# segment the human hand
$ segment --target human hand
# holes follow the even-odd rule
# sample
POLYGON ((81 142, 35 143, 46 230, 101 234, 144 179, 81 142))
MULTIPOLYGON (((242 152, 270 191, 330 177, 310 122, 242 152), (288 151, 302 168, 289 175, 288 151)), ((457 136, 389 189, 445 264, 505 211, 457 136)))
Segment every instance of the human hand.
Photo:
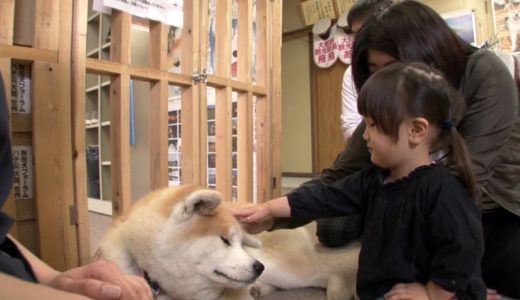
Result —
POLYGON ((399 283, 393 286, 391 290, 384 295, 384 300, 430 300, 428 293, 425 286, 416 282, 411 283, 399 283))
POLYGON ((271 228, 273 224, 273 220, 268 203, 264 203, 257 205, 251 206, 239 209, 233 208, 231 210, 231 214, 241 223, 243 227, 248 233, 255 234, 262 232, 271 228))
POLYGON ((84 295, 95 299, 104 300, 130 300, 153 299, 152 293, 150 287, 143 278, 124 274, 115 264, 107 261, 100 260, 92 263, 60 273, 47 283, 49 286, 61 290, 84 295))

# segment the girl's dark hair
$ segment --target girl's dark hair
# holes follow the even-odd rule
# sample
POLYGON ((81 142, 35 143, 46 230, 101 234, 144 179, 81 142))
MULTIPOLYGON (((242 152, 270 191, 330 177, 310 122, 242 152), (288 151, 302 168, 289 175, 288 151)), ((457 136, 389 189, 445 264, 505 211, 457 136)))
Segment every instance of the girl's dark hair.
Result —
POLYGON ((459 103, 461 96, 443 76, 439 71, 423 63, 402 63, 398 62, 382 69, 369 78, 359 93, 358 102, 358 110, 360 114, 371 118, 380 131, 390 136, 394 142, 398 142, 399 127, 406 118, 425 118, 433 126, 439 128, 439 134, 436 146, 448 146, 450 153, 450 157, 459 176, 463 181, 472 197, 476 197, 476 186, 469 155, 465 142, 454 126, 452 103, 459 103))
POLYGON ((352 6, 349 11, 347 15, 347 21, 349 29, 351 30, 353 22, 360 21, 364 22, 374 15, 379 10, 389 6, 392 4, 392 0, 357 0, 352 6))
POLYGON ((465 68, 468 55, 473 51, 471 46, 459 37, 433 9, 421 3, 412 0, 396 3, 379 11, 373 18, 367 19, 363 26, 357 34, 353 47, 352 66, 354 82, 358 91, 371 74, 368 65, 368 50, 377 50, 394 57, 399 61, 408 62, 416 61, 425 63, 432 66, 441 71, 449 82, 455 87, 459 87, 460 81, 465 68))

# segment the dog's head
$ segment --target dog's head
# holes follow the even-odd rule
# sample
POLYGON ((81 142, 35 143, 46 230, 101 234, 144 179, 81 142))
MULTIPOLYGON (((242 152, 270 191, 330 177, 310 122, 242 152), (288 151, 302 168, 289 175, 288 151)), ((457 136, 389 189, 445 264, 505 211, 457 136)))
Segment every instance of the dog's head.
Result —
POLYGON ((517 25, 520 24, 520 6, 512 3, 508 3, 510 4, 507 4, 507 10, 508 12, 507 21, 509 24, 513 24, 517 25))
MULTIPOLYGON (((244 247, 260 247, 259 241, 245 232, 240 225, 230 213, 221 203, 221 194, 217 191, 192 187, 180 187, 160 191, 153 197, 146 200, 151 204, 164 221, 157 229, 153 242, 153 250, 155 259, 169 274, 173 274, 176 279, 176 289, 190 289, 186 285, 200 289, 206 286, 212 286, 235 288, 245 287, 254 282, 264 269, 263 265, 249 254, 244 247), (179 283, 179 278, 183 278, 186 284, 179 283)), ((152 269, 147 272, 152 273, 152 269)))

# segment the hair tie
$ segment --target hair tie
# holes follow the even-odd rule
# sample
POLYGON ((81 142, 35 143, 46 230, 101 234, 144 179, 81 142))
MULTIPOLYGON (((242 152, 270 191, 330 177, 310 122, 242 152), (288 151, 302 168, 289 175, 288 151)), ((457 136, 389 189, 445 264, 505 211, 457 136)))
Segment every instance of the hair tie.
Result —
POLYGON ((454 126, 454 124, 452 120, 446 120, 442 121, 442 127, 443 129, 447 129, 449 130, 453 128, 454 126))

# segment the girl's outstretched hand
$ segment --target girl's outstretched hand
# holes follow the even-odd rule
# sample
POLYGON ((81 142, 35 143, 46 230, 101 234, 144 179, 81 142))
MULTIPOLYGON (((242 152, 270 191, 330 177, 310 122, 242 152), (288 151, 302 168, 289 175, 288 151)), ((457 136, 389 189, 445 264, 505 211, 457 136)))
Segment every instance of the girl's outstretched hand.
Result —
POLYGON ((232 209, 231 212, 234 217, 240 222, 241 222, 245 230, 250 233, 255 234, 272 228, 274 221, 274 217, 290 217, 290 208, 287 197, 283 196, 260 204, 240 209, 232 209))
POLYGON ((255 234, 267 230, 271 228, 273 224, 273 217, 271 214, 269 207, 268 202, 262 204, 251 206, 239 209, 232 209, 231 212, 234 217, 242 224, 244 228, 248 233, 255 234))

